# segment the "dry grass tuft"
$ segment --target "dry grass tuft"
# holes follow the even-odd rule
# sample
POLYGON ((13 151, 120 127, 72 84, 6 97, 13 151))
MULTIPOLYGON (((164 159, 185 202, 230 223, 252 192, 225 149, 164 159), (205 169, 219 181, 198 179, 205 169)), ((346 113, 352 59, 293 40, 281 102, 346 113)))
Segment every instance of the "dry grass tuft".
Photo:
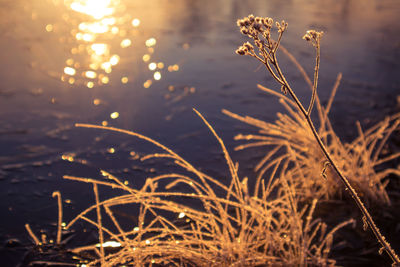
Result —
POLYGON ((277 173, 272 174, 266 185, 263 179, 258 180, 257 189, 252 195, 247 185, 247 178, 240 179, 238 175, 238 165, 233 162, 223 142, 205 119, 198 113, 220 144, 230 171, 231 181, 229 185, 225 185, 198 170, 173 151, 154 140, 136 133, 115 128, 81 124, 77 126, 122 132, 151 143, 164 151, 149 155, 141 159, 160 158, 172 161, 182 169, 182 173, 167 173, 148 178, 144 186, 140 189, 131 188, 109 173, 101 171, 109 179, 105 181, 67 176, 63 178, 93 184, 96 203, 79 214, 65 228, 70 228, 80 219, 98 227, 100 248, 93 246, 73 249, 76 254, 88 250, 94 251, 99 257, 88 264, 92 266, 98 264, 112 266, 123 264, 132 264, 139 266, 158 264, 176 266, 296 266, 314 265, 321 266, 335 265, 335 261, 329 258, 334 233, 340 228, 354 221, 349 220, 328 231, 327 225, 319 219, 313 219, 313 213, 317 203, 317 199, 299 209, 298 196, 293 186, 289 184, 286 176, 287 164, 277 173), (137 221, 127 231, 121 228, 118 217, 112 211, 119 206, 137 204, 140 210, 137 221), (104 186, 122 190, 123 194, 115 197, 100 201, 97 186, 104 186), (116 252, 111 252, 103 247, 109 244, 106 240, 114 240, 119 248, 116 252), (104 213, 113 222, 115 230, 107 229, 102 222, 104 218, 104 213), (191 189, 184 192, 177 185, 183 185, 191 189), (89 218, 90 213, 96 214, 97 221, 89 218), (188 203, 197 202, 195 206, 188 203))
MULTIPOLYGON (((330 165, 325 161, 321 150, 306 122, 300 111, 296 110, 294 103, 284 95, 258 85, 261 90, 279 97, 279 102, 287 109, 287 114, 276 113, 278 118, 274 123, 269 123, 247 116, 241 116, 223 109, 223 113, 258 128, 260 133, 255 135, 239 134, 234 139, 247 142, 244 144, 236 147, 236 150, 258 147, 266 147, 267 152, 254 169, 258 172, 258 180, 274 167, 271 163, 279 159, 291 163, 286 174, 290 176, 294 184, 296 192, 304 199, 316 198, 325 200, 341 198, 343 187, 335 173, 330 169, 330 165), (326 180, 327 176, 335 178, 326 180)), ((386 178, 391 174, 400 174, 398 169, 387 168, 377 171, 377 166, 394 159, 400 157, 400 153, 395 154, 384 157, 380 157, 383 148, 390 135, 397 129, 400 122, 400 113, 387 118, 364 132, 359 122, 356 123, 359 135, 352 143, 343 143, 333 130, 328 114, 338 85, 340 81, 341 75, 339 75, 336 85, 326 107, 322 107, 318 98, 316 102, 318 112, 319 124, 318 133, 322 138, 329 153, 343 172, 365 201, 371 202, 391 204, 385 188, 390 181, 386 178)))

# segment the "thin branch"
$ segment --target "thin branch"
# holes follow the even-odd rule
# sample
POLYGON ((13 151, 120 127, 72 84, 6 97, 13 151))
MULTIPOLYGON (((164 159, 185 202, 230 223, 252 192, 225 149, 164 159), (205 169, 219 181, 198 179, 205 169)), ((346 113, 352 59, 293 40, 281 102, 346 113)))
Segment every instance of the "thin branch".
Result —
POLYGON ((96 207, 97 218, 98 226, 99 237, 100 245, 100 252, 101 262, 101 266, 105 266, 105 262, 104 257, 105 257, 104 248, 104 240, 102 224, 102 219, 100 207, 99 203, 100 201, 99 200, 98 187, 96 183, 93 183, 93 190, 95 195, 96 207))
POLYGON ((56 243, 58 246, 61 242, 62 226, 62 216, 63 218, 62 209, 62 202, 61 195, 59 191, 55 191, 54 193, 53 191, 52 198, 57 197, 58 207, 58 219, 57 236, 56 243))
POLYGON ((316 41, 317 42, 316 47, 316 61, 314 73, 314 79, 313 86, 312 95, 309 106, 307 110, 307 116, 310 116, 316 98, 318 81, 318 77, 320 60, 320 36, 317 36, 316 41))
POLYGON ((39 246, 41 243, 37 237, 33 232, 31 229, 29 224, 25 224, 25 227, 28 233, 31 237, 33 240, 35 244, 35 245, 39 246))

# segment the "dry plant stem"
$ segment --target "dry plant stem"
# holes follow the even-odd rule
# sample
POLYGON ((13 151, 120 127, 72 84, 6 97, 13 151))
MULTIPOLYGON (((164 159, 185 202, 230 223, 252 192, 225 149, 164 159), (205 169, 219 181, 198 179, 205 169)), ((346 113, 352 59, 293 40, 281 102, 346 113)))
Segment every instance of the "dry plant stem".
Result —
MULTIPOLYGON (((215 193, 206 181, 207 177, 196 169, 189 163, 170 149, 163 145, 157 142, 152 139, 137 133, 133 132, 112 127, 108 127, 92 125, 88 124, 79 124, 79 123, 74 125, 77 127, 95 128, 104 129, 124 133, 133 136, 135 136, 150 143, 151 143, 167 152, 172 156, 172 158, 176 159, 176 164, 179 164, 189 171, 190 171, 197 175, 207 189, 208 193, 214 197, 216 197, 215 193)), ((229 239, 228 235, 232 235, 233 230, 231 225, 229 225, 230 231, 227 231, 227 229, 223 229, 224 233, 224 238, 229 239)), ((217 202, 216 204, 219 211, 223 210, 221 203, 217 202)), ((235 179, 234 185, 238 185, 239 181, 237 181, 237 173, 233 178, 235 179)), ((230 169, 231 173, 236 170, 232 169, 232 164, 229 164, 230 169)), ((221 212, 222 216, 226 216, 226 213, 221 212)), ((218 232, 221 229, 217 228, 218 232)))
POLYGON ((314 81, 312 87, 312 94, 308 108, 306 110, 290 86, 282 72, 277 60, 276 53, 280 43, 283 34, 287 27, 287 23, 284 21, 275 23, 278 29, 278 42, 273 41, 271 37, 271 31, 273 20, 269 18, 254 17, 252 14, 242 19, 238 20, 237 24, 240 28, 241 33, 252 39, 258 51, 259 57, 254 46, 248 42, 239 47, 235 52, 240 55, 248 55, 253 57, 262 62, 275 80, 281 85, 281 89, 284 94, 288 93, 293 99, 297 107, 304 117, 318 144, 326 158, 328 163, 335 171, 342 181, 359 208, 363 215, 363 221, 369 225, 382 247, 379 251, 380 252, 384 249, 392 259, 394 265, 400 265, 400 260, 385 238, 380 232, 369 213, 353 188, 336 163, 332 159, 326 148, 311 119, 311 113, 314 103, 318 99, 316 95, 320 56, 320 40, 323 33, 312 30, 309 30, 302 38, 311 43, 316 49, 316 62, 314 72, 314 81), (259 39, 261 35, 263 39, 259 39))
POLYGON ((317 38, 316 42, 316 61, 314 73, 314 81, 312 91, 312 95, 309 106, 307 112, 307 116, 310 116, 315 100, 316 96, 318 80, 318 76, 320 59, 320 38, 317 38))
POLYGON ((52 197, 57 197, 58 207, 58 222, 56 243, 58 246, 61 242, 61 236, 62 228, 61 230, 62 220, 62 204, 61 195, 59 191, 55 191, 54 193, 53 191, 52 197))
POLYGON ((39 246, 41 244, 39 240, 36 236, 31 229, 29 224, 25 224, 25 227, 27 231, 35 243, 35 245, 39 246))
MULTIPOLYGON (((86 178, 66 176, 64 178, 92 184, 97 202, 79 214, 67 227, 73 224, 78 218, 95 226, 99 231, 100 245, 104 242, 101 232, 121 243, 121 247, 118 251, 105 254, 94 246, 79 248, 73 251, 92 250, 98 257, 87 265, 90 266, 105 265, 114 266, 131 263, 138 266, 155 266, 153 265, 172 266, 282 266, 330 266, 336 262, 328 258, 328 253, 331 249, 333 232, 326 233, 327 226, 318 219, 312 220, 312 215, 316 202, 299 210, 296 197, 290 176, 282 178, 284 183, 279 179, 269 179, 268 186, 264 185, 264 179, 258 182, 262 192, 262 199, 255 193, 254 197, 249 194, 246 177, 240 181, 237 171, 239 166, 232 161, 222 140, 203 116, 195 110, 198 115, 208 127, 219 143, 223 151, 232 179, 229 186, 221 184, 216 179, 198 171, 178 155, 154 140, 132 132, 109 127, 81 124, 80 127, 95 128, 126 133, 148 141, 161 148, 168 153, 158 153, 147 155, 141 159, 159 158, 174 159, 175 164, 192 173, 188 176, 180 173, 164 173, 147 179, 145 185, 139 190, 123 185, 119 179, 104 171, 100 172, 113 181, 107 182, 86 178), (140 205, 137 227, 125 233, 112 213, 112 207, 132 203, 140 205), (100 201, 97 188, 99 185, 121 189, 128 193, 100 201), (191 221, 189 226, 168 219, 158 212, 167 212, 175 215, 183 211, 191 221), (116 233, 111 232, 101 224, 100 210, 102 206, 119 231, 116 233), (176 201, 177 197, 181 199, 197 199, 202 201, 202 207, 198 210, 176 201), (184 193, 174 187, 181 183, 188 185, 195 191, 184 193), (210 188, 210 182, 225 192, 221 198, 215 194, 210 188), (97 212, 97 222, 91 220, 85 216, 92 211, 97 212), (164 187, 158 188, 159 181, 168 181, 173 180, 164 187), (278 196, 271 197, 273 190, 278 196)), ((282 159, 276 162, 275 172, 281 171, 278 176, 284 175, 290 162, 282 159)))
POLYGON ((30 266, 40 265, 41 266, 76 266, 76 264, 71 264, 63 262, 44 261, 32 261, 31 263, 30 261, 30 266))
MULTIPOLYGON (((308 111, 306 111, 287 81, 284 76, 277 62, 276 58, 276 54, 274 52, 273 56, 273 60, 271 63, 275 69, 278 74, 279 78, 277 81, 282 84, 290 95, 294 100, 297 106, 301 112, 304 116, 314 136, 325 156, 330 165, 335 171, 338 175, 361 211, 371 229, 379 242, 384 248, 387 253, 391 258, 394 263, 400 264, 400 259, 382 234, 381 234, 379 229, 374 222, 370 214, 357 194, 355 190, 351 185, 348 180, 343 174, 331 157, 315 128, 310 116, 310 112, 315 99, 315 92, 317 83, 314 80, 313 93, 312 97, 308 111)), ((318 78, 319 58, 320 50, 319 43, 317 47, 317 62, 315 70, 314 78, 318 78)), ((268 62, 264 63, 270 72, 271 72, 268 62)))
POLYGON ((99 197, 97 184, 93 183, 93 190, 95 195, 96 205, 96 209, 98 224, 99 235, 100 245, 100 252, 101 262, 101 266, 105 266, 104 255, 105 257, 104 250, 104 246, 103 248, 104 240, 103 234, 102 223, 101 212, 99 202, 99 197))

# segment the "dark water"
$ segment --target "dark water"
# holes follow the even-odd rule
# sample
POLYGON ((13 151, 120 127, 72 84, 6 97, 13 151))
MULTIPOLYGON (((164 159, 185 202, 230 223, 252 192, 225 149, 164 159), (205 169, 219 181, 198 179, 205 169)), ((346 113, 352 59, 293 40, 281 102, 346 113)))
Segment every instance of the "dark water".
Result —
MULTIPOLYGON (((273 88, 277 87, 255 60, 235 55, 234 50, 245 40, 237 31, 236 20, 251 13, 285 20, 290 24, 282 44, 292 52, 311 74, 314 61, 313 49, 301 39, 305 31, 311 28, 324 31, 320 74, 319 93, 322 100, 326 100, 338 72, 343 72, 343 81, 334 104, 331 116, 338 133, 345 139, 355 135, 354 121, 359 120, 365 125, 378 121, 391 112, 396 104, 396 97, 400 92, 400 24, 398 20, 400 2, 396 0, 379 0, 354 1, 348 0, 310 1, 220 0, 78 1, 0 0, 0 63, 0 214, 0 241, 15 237, 26 240, 23 224, 30 223, 36 231, 57 221, 56 201, 51 196, 53 191, 60 190, 64 199, 72 200, 65 204, 66 221, 94 201, 90 186, 63 180, 63 175, 100 177, 99 170, 105 169, 128 181, 132 185, 140 186, 148 172, 152 173, 153 163, 143 164, 132 158, 129 153, 154 152, 154 148, 120 134, 112 134, 99 130, 80 129, 73 127, 76 122, 103 124, 136 131, 153 138, 170 147, 197 166, 213 175, 225 176, 226 170, 218 145, 205 126, 191 109, 196 108, 206 117, 225 141, 234 159, 240 161, 242 173, 252 178, 251 170, 262 151, 233 152, 233 136, 240 131, 248 132, 254 130, 221 114, 221 108, 271 121, 281 108, 275 99, 259 91, 255 84, 260 83, 273 88)), ((307 101, 309 91, 296 69, 281 55, 283 68, 302 99, 307 101)))

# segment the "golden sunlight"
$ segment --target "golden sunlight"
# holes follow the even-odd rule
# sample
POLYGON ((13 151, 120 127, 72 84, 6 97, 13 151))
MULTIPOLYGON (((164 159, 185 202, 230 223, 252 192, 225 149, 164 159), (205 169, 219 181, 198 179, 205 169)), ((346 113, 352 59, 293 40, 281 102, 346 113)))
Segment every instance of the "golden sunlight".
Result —
MULTIPOLYGON (((121 247, 121 244, 119 242, 113 241, 109 241, 105 242, 101 245, 104 247, 113 247, 111 248, 121 247)), ((100 244, 96 244, 96 247, 100 247, 100 244)))
POLYGON ((155 72, 153 76, 155 80, 160 80, 161 78, 161 73, 157 71, 158 72, 155 72))
POLYGON ((106 16, 110 16, 111 15, 115 12, 115 8, 111 6, 111 0, 75 0, 70 4, 70 8, 75 11, 77 12, 86 14, 96 19, 100 19, 106 16))
POLYGON ((65 67, 64 69, 64 73, 68 75, 71 75, 72 76, 76 74, 76 70, 74 68, 70 67, 65 67))
POLYGON ((92 71, 86 71, 85 74, 86 77, 90 79, 95 79, 97 76, 96 72, 92 71))
POLYGON ((134 20, 133 18, 132 25, 132 26, 137 27, 140 25, 140 20, 136 18, 134 20))
POLYGON ((99 56, 107 54, 109 52, 109 48, 107 44, 101 43, 95 43, 91 45, 91 50, 94 51, 95 54, 99 56))
POLYGON ((125 48, 130 46, 132 42, 131 41, 131 40, 127 38, 127 39, 122 40, 120 45, 121 45, 122 48, 125 48))
POLYGON ((145 43, 147 47, 151 47, 155 45, 156 43, 156 39, 155 38, 151 38, 147 40, 146 41, 145 43))
POLYGON ((117 119, 119 117, 119 113, 118 112, 114 112, 110 114, 110 117, 113 119, 117 119))
MULTIPOLYGON (((65 63, 64 73, 71 76, 75 75, 79 68, 83 68, 79 84, 86 84, 87 87, 91 88, 98 84, 108 84, 109 78, 104 75, 112 72, 112 67, 116 65, 120 62, 120 56, 115 53, 111 54, 113 46, 113 39, 121 37, 121 31, 119 27, 124 23, 120 16, 115 14, 117 9, 123 8, 122 3, 118 0, 64 0, 64 4, 73 14, 64 17, 69 18, 75 13, 78 20, 77 28, 70 30, 71 34, 75 40, 75 46, 70 49, 73 58, 68 59, 65 63), (84 20, 76 13, 83 14, 88 16, 84 20)), ((124 38, 120 43, 121 48, 126 48, 130 46, 132 42, 129 38, 124 38)), ((52 26, 45 26, 48 32, 52 30, 52 26)), ((139 22, 135 21, 136 28, 139 22)))
POLYGON ((157 68, 157 64, 153 62, 148 65, 149 70, 155 70, 157 68))
MULTIPOLYGON (((147 79, 142 81, 144 88, 148 88, 156 81, 162 78, 161 70, 168 67, 168 72, 179 71, 179 65, 166 65, 162 62, 157 62, 155 55, 156 45, 158 41, 152 32, 144 38, 137 29, 142 26, 142 21, 135 15, 127 13, 126 1, 116 0, 64 0, 60 3, 66 11, 61 17, 71 27, 66 30, 68 37, 60 37, 60 42, 68 45, 66 58, 60 76, 60 80, 71 85, 82 85, 90 88, 103 85, 110 84, 112 78, 124 85, 138 80, 131 77, 137 77, 123 69, 135 59, 139 65, 144 63, 145 70, 151 72, 147 79), (121 73, 115 75, 110 73, 118 69, 121 73), (142 54, 136 55, 140 49, 142 54), (127 59, 121 58, 130 55, 127 59)), ((53 23, 46 23, 45 32, 57 33, 57 28, 63 28, 53 23)))

